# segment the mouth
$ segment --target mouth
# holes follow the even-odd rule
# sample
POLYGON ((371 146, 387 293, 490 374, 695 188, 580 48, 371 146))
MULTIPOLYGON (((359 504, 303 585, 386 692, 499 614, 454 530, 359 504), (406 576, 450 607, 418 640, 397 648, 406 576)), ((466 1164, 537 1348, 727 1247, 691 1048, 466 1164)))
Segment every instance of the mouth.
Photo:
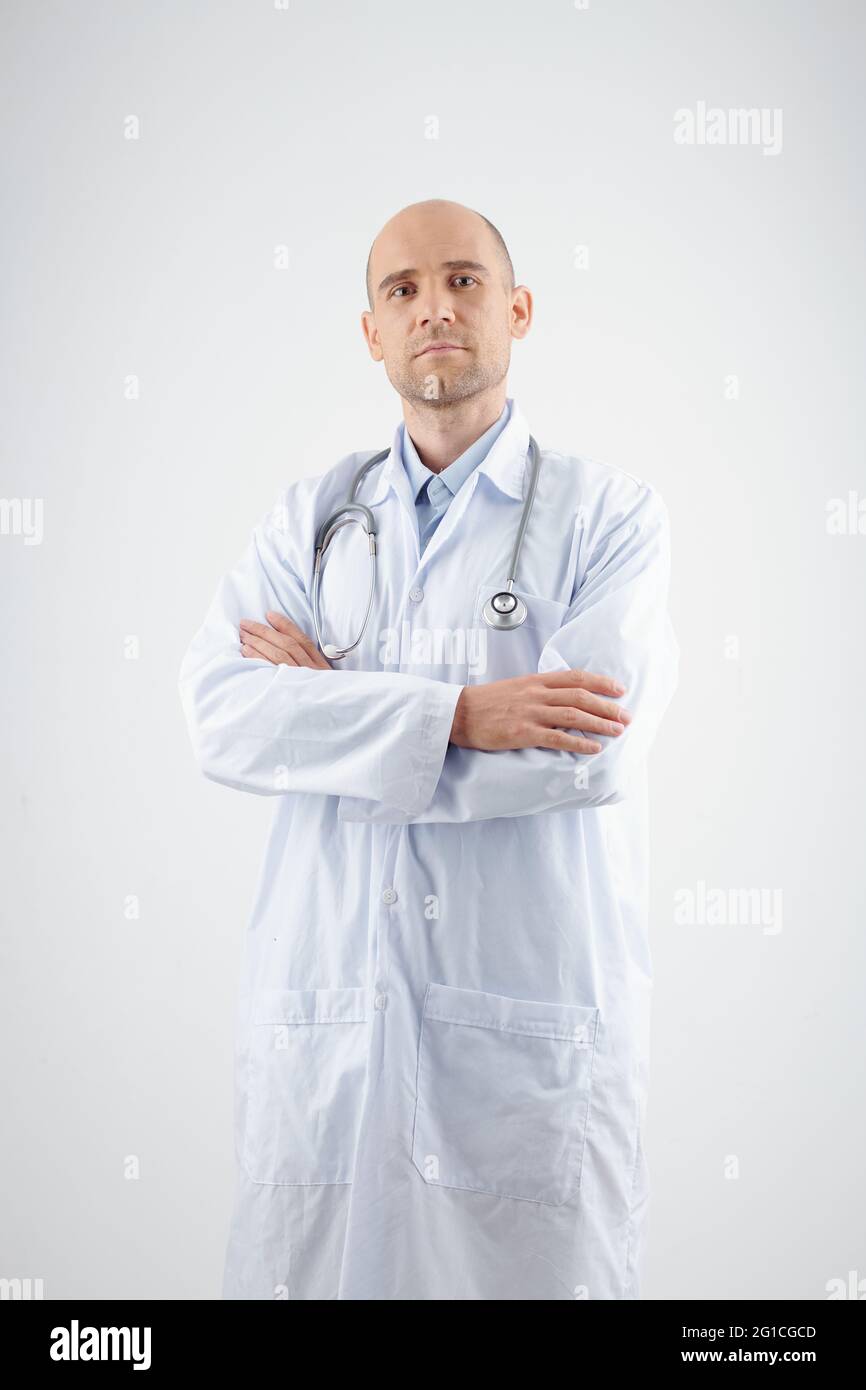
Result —
POLYGON ((417 355, 419 356, 434 353, 440 353, 465 350, 457 345, 446 343, 436 343, 430 345, 417 355))

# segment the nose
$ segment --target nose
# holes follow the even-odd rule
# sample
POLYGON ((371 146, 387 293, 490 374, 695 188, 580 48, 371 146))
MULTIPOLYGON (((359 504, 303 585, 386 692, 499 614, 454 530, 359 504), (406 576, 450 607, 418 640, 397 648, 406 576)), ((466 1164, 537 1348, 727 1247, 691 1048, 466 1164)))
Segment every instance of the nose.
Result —
POLYGON ((449 301, 434 292, 427 296, 419 295, 416 301, 416 325, 419 329, 426 330, 431 326, 440 322, 447 324, 453 323, 455 319, 454 311, 449 301))

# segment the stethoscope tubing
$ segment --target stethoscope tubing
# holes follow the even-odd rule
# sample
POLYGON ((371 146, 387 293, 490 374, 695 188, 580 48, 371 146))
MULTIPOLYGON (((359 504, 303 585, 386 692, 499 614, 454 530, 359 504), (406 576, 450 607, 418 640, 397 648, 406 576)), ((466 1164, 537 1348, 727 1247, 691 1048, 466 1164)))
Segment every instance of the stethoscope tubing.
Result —
MULTIPOLYGON (((375 519, 371 509, 355 500, 360 486, 368 472, 392 452, 389 447, 367 460, 356 473, 347 502, 334 510, 321 524, 316 533, 311 605, 318 644, 327 659, 341 659, 356 649, 363 637, 370 617, 375 589, 377 550, 375 519), (343 648, 324 643, 322 638, 320 608, 321 561, 327 547, 338 531, 348 524, 361 524, 368 538, 370 559, 370 578, 366 608, 360 632, 354 642, 343 648)), ((525 621, 526 608, 522 601, 514 599, 514 617, 497 613, 495 601, 505 595, 511 596, 518 570, 518 565, 524 537, 534 502, 541 462, 540 451, 534 437, 530 435, 531 477, 512 553, 505 589, 491 598, 486 605, 496 617, 495 623, 484 614, 486 622, 504 630, 510 630, 525 621)))

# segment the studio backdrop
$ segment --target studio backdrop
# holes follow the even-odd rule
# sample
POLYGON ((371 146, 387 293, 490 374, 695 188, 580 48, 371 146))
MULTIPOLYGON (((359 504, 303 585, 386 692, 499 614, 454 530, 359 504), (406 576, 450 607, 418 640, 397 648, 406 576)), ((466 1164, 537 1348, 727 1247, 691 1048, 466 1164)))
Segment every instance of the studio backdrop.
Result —
POLYGON ((361 339, 366 252, 384 221, 411 201, 442 196, 482 211, 501 231, 536 308, 531 334, 514 346, 509 385, 541 446, 593 457, 647 480, 666 500, 674 548, 670 610, 681 650, 680 686, 651 754, 651 947, 655 981, 647 1152, 652 1188, 642 1294, 656 1299, 864 1297, 863 1060, 866 507, 864 456, 864 8, 846 0, 583 0, 415 3, 6 2, 2 8, 2 435, 0 447, 0 600, 2 604, 2 1171, 0 1277, 45 1298, 218 1298, 232 1189, 232 1029, 239 962, 273 802, 204 780, 193 758, 176 687, 179 661, 215 590, 281 486, 358 451, 388 447, 400 402, 361 339))

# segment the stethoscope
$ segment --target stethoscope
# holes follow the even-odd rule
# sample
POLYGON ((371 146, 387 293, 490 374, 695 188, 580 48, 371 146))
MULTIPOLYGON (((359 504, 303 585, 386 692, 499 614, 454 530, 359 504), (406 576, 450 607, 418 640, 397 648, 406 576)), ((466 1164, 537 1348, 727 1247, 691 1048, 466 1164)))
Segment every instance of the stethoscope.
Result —
MULTIPOLYGON (((330 514, 318 529, 315 539, 315 556, 312 589, 312 610, 319 647, 327 659, 339 660, 351 653, 362 640, 371 612, 376 580, 376 525, 371 509, 355 500, 359 487, 367 473, 391 453, 389 447, 368 460, 355 475, 348 501, 330 514), (323 643, 319 611, 322 556, 333 537, 343 526, 353 523, 360 524, 367 535, 370 559, 370 577, 366 609, 361 629, 355 641, 343 648, 323 643)), ((491 596, 482 608, 482 617, 490 628, 506 631, 515 629, 524 623, 527 616, 527 608, 524 602, 512 592, 524 536, 533 505, 541 459, 540 452, 534 437, 530 435, 529 441, 532 464, 531 478, 512 554, 505 588, 491 596)))

